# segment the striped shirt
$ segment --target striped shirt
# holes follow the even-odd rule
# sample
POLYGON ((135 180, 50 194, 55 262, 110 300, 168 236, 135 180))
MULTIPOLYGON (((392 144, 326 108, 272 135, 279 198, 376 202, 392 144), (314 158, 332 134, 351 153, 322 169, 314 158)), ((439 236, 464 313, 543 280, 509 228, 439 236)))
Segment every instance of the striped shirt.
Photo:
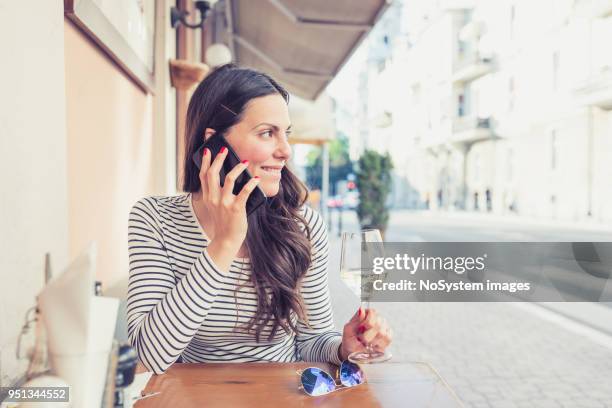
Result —
POLYGON ((255 314, 257 306, 256 293, 250 279, 250 264, 248 258, 235 258, 228 273, 219 269, 209 255, 206 249, 210 241, 196 219, 191 201, 191 194, 142 198, 134 205, 129 215, 128 238, 130 272, 127 303, 127 316, 129 340, 138 353, 141 363, 157 374, 162 373, 181 356, 182 362, 281 362, 310 361, 339 363, 338 351, 342 336, 334 329, 327 277, 329 245, 325 223, 317 212, 306 205, 300 210, 311 230, 311 265, 300 284, 308 325, 292 314, 298 332, 288 334, 280 328, 272 339, 267 339, 273 324, 265 326, 258 343, 253 332, 248 333, 242 328, 255 314))

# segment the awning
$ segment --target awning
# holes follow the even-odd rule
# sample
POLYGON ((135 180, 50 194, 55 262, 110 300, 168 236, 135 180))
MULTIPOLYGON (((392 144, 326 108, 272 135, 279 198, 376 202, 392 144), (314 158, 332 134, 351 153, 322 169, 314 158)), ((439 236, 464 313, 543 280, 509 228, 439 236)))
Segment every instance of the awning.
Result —
POLYGON ((292 132, 289 141, 293 144, 311 144, 320 145, 334 138, 335 136, 335 125, 333 115, 333 101, 327 94, 323 93, 316 101, 307 101, 292 94, 289 103, 289 113, 291 118, 292 128, 292 132))
POLYGON ((390 4, 390 0, 226 0, 228 27, 231 36, 229 44, 238 65, 256 68, 270 74, 292 93, 306 99, 315 100, 338 72, 390 4))

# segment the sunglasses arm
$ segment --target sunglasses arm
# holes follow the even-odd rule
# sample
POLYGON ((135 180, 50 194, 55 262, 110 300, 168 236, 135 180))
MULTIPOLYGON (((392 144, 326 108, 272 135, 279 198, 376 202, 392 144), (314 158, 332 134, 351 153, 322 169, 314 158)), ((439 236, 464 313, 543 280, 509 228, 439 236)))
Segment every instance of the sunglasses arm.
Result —
MULTIPOLYGON (((322 394, 323 395, 327 395, 332 393, 338 391, 351 388, 355 388, 353 387, 347 387, 340 383, 341 384, 336 384, 336 385, 335 389, 329 392, 330 393, 322 394)), ((299 385, 301 386, 298 386, 298 390, 303 391, 305 391, 303 386, 299 385)), ((307 393, 307 395, 313 396, 311 395, 307 393)), ((361 385, 360 383, 359 385, 361 385)))

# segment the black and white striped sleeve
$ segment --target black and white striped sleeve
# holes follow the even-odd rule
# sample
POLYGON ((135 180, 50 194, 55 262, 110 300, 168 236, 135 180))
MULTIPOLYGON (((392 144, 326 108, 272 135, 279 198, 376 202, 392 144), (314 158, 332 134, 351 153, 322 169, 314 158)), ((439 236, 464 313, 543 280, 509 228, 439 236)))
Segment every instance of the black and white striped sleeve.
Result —
POLYGON ((328 235, 325 223, 319 213, 309 207, 304 207, 304 216, 311 230, 311 242, 312 260, 311 265, 301 284, 301 289, 309 325, 302 321, 298 321, 298 330, 296 341, 299 354, 304 361, 319 362, 329 362, 340 364, 338 353, 342 338, 341 334, 334 327, 328 280, 328 266, 329 246, 328 235))
POLYGON ((219 286, 225 281, 226 276, 213 262, 205 249, 198 256, 187 274, 182 279, 177 279, 171 267, 170 260, 164 243, 159 212, 154 198, 146 198, 137 202, 130 211, 128 227, 129 275, 127 307, 128 336, 131 344, 137 351, 141 362, 150 370, 157 374, 161 374, 176 361, 200 327, 217 295, 219 286))

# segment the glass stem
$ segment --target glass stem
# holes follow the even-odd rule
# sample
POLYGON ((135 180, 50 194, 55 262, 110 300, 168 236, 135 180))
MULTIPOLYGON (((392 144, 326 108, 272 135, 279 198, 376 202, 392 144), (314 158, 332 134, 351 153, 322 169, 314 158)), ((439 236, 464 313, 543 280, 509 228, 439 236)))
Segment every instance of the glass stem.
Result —
POLYGON ((371 355, 375 353, 375 349, 374 351, 373 347, 371 343, 368 343, 366 347, 367 354, 371 355))
MULTIPOLYGON (((374 350, 372 345, 371 342, 368 342, 366 346, 366 351, 368 355, 371 355, 375 353, 375 350, 374 350)), ((367 301, 362 301, 362 307, 365 313, 366 312, 368 311, 370 307, 370 303, 369 300, 365 300, 367 301)))

